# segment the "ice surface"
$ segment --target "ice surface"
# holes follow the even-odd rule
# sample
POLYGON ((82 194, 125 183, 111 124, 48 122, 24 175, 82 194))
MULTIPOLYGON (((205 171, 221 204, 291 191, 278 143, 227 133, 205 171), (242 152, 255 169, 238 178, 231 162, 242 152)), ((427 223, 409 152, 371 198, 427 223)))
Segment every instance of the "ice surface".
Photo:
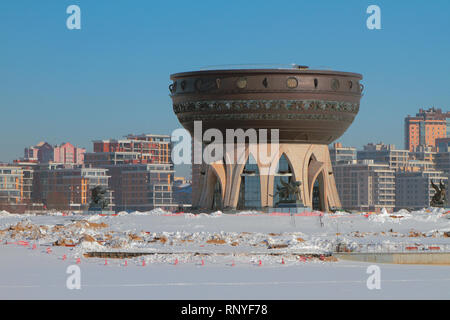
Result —
POLYGON ((368 290, 366 285, 368 264, 350 262, 299 258, 304 254, 327 255, 336 249, 337 244, 344 245, 350 252, 371 249, 395 251, 413 245, 425 249, 431 246, 450 249, 450 226, 449 213, 442 209, 425 209, 413 212, 403 210, 393 213, 383 212, 376 214, 342 212, 320 216, 275 216, 254 211, 226 214, 219 211, 212 214, 173 214, 159 209, 146 212, 120 213, 115 216, 83 216, 73 213, 30 214, 22 215, 0 212, 0 298, 42 298, 86 299, 96 298, 153 299, 238 299, 363 298, 378 299, 401 298, 449 298, 450 266, 381 265, 382 290, 368 290), (70 290, 65 287, 67 266, 75 263, 77 258, 81 258, 82 290, 70 290), (142 252, 155 254, 131 258, 111 259, 95 258, 85 258, 84 253, 93 252, 142 252))

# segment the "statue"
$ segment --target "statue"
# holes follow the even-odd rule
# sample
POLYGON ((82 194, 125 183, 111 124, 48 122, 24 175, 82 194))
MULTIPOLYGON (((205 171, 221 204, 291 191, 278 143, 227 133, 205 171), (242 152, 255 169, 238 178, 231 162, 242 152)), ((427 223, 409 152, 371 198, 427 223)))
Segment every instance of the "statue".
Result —
POLYGON ((280 199, 279 203, 302 203, 301 199, 300 188, 301 182, 299 181, 291 181, 288 183, 280 179, 282 186, 278 185, 276 186, 277 192, 272 197, 279 195, 280 199))
POLYGON ((446 190, 445 185, 443 184, 441 180, 440 181, 439 187, 434 184, 432 180, 431 181, 431 185, 435 190, 436 191, 432 198, 430 202, 430 206, 433 207, 447 207, 446 190))
POLYGON ((107 189, 102 186, 97 186, 91 190, 91 202, 89 208, 89 210, 103 210, 108 206, 108 202, 106 198, 107 189))

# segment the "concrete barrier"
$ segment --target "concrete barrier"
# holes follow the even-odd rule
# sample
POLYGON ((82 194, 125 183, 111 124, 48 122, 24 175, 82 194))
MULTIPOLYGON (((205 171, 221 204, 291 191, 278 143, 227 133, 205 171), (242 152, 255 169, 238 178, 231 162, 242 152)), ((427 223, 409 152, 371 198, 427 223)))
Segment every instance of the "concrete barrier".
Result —
POLYGON ((423 264, 430 265, 428 264, 439 265, 450 265, 450 253, 446 252, 439 252, 421 253, 409 252, 407 253, 337 253, 333 254, 336 258, 344 260, 357 261, 375 263, 405 264, 423 264))

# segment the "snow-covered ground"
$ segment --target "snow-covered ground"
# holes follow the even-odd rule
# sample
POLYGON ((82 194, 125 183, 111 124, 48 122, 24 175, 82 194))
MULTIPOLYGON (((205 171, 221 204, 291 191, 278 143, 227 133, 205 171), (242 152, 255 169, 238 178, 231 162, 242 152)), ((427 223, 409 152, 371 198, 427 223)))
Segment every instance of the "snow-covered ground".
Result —
POLYGON ((370 264, 335 260, 327 257, 339 245, 347 251, 403 251, 413 247, 421 251, 433 249, 450 251, 450 214, 443 209, 425 210, 414 212, 401 211, 393 214, 342 213, 332 214, 315 213, 295 216, 262 214, 257 212, 243 212, 233 215, 216 212, 212 214, 172 214, 159 210, 143 213, 121 213, 116 216, 83 216, 74 214, 52 213, 45 215, 15 215, 0 211, 0 299, 28 298, 87 299, 307 299, 325 298, 329 299, 356 298, 380 299, 399 298, 450 298, 450 266, 381 265, 381 290, 368 290, 366 283, 368 277, 367 268, 370 264), (115 252, 145 252, 154 254, 131 258, 119 259, 86 258, 86 252, 115 252), (70 290, 66 287, 67 267, 76 263, 78 258, 81 272, 81 290, 70 290))

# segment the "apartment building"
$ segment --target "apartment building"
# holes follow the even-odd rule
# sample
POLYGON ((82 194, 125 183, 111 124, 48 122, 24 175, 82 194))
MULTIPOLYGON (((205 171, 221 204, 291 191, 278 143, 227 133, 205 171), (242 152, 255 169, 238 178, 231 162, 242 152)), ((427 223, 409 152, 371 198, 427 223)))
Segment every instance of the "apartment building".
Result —
POLYGON ((114 192, 116 208, 117 211, 147 211, 156 208, 161 208, 165 210, 171 211, 178 206, 173 203, 172 194, 172 186, 174 173, 173 166, 169 164, 120 164, 107 167, 111 177, 111 187, 114 192))
POLYGON ((97 186, 101 186, 107 189, 107 198, 110 210, 114 207, 113 194, 109 187, 109 181, 110 177, 106 169, 86 167, 83 165, 75 165, 56 163, 50 163, 37 166, 34 173, 35 178, 33 188, 33 197, 35 202, 42 202, 47 209, 70 210, 84 210, 88 209, 91 199, 91 190, 97 186))
POLYGON ((26 162, 47 163, 51 162, 69 164, 83 164, 84 160, 84 155, 86 151, 84 148, 79 148, 68 142, 53 146, 46 142, 39 142, 36 146, 32 146, 24 149, 24 158, 20 161, 26 162))
POLYGON ((376 164, 384 164, 388 165, 390 169, 399 170, 403 168, 408 166, 409 152, 408 150, 402 150, 396 149, 395 145, 386 145, 382 143, 375 144, 369 143, 363 147, 363 150, 357 150, 357 160, 372 160, 376 164))
POLYGON ((349 164, 335 165, 334 170, 335 180, 343 208, 347 210, 368 211, 379 211, 383 208, 389 210, 393 210, 395 206, 395 170, 391 168, 386 164, 379 164, 374 162, 374 160, 359 160, 349 164))
POLYGON ((441 180, 448 188, 448 176, 442 172, 432 170, 434 171, 423 171, 411 172, 406 171, 402 172, 400 171, 396 173, 395 181, 396 187, 395 195, 396 201, 396 209, 408 209, 417 210, 429 207, 431 199, 435 193, 435 191, 431 184, 432 180, 434 184, 439 185, 441 180))
POLYGON ((342 143, 334 143, 332 147, 329 148, 331 162, 333 167, 337 165, 348 164, 353 163, 357 158, 357 153, 356 148, 352 147, 343 147, 342 143))
POLYGON ((412 116, 408 115, 405 119, 405 149, 406 149, 412 152, 419 146, 429 146, 436 150, 436 139, 450 137, 450 112, 442 112, 442 109, 431 108, 427 110, 420 109, 416 116, 412 116))
POLYGON ((24 195, 23 188, 23 172, 22 168, 18 166, 14 166, 7 164, 0 164, 0 205, 17 205, 22 203, 24 195))
POLYGON ((173 203, 173 192, 172 188, 174 175, 174 166, 171 157, 171 146, 170 136, 166 135, 147 134, 137 135, 128 134, 124 139, 118 140, 113 139, 93 141, 93 153, 86 153, 85 162, 93 167, 107 169, 111 177, 110 184, 111 188, 114 192, 116 210, 135 211, 146 211, 159 208, 172 211, 177 209, 177 204, 173 203))

